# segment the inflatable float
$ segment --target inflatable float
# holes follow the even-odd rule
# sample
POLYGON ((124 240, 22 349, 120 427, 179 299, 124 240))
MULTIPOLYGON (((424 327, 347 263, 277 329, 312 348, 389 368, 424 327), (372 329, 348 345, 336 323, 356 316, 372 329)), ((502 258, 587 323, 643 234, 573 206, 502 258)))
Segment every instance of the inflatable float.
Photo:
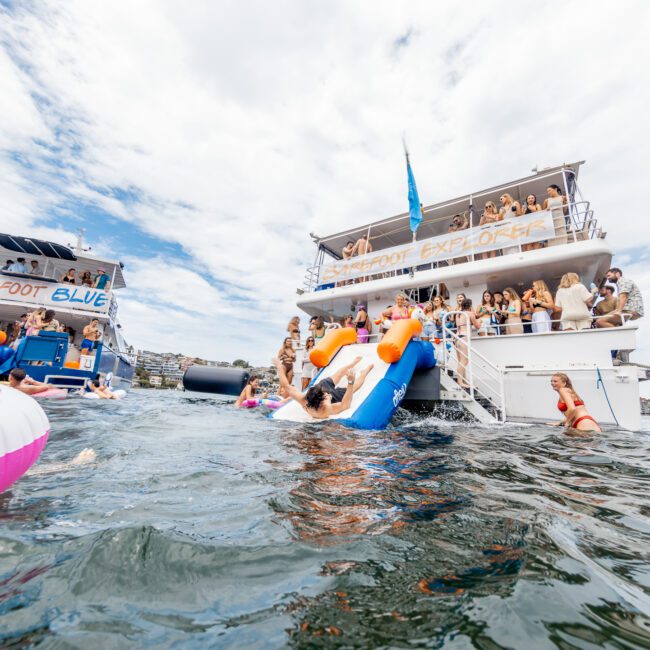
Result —
MULTIPOLYGON (((127 395, 126 391, 121 389, 111 390, 112 394, 118 399, 122 399, 127 395)), ((83 398, 88 399, 101 399, 96 393, 92 392, 87 392, 83 394, 83 398)))
POLYGON ((282 406, 285 402, 282 400, 278 400, 262 398, 252 398, 254 399, 245 400, 240 404, 240 408, 253 408, 261 406, 274 410, 282 406))
POLYGON ((22 476, 35 462, 45 445, 50 431, 50 426, 47 417, 38 403, 29 396, 19 391, 3 385, 0 390, 0 492, 4 491, 22 476))
POLYGON ((56 388, 52 388, 38 393, 33 394, 30 396, 38 399, 65 399, 68 395, 67 389, 56 388))

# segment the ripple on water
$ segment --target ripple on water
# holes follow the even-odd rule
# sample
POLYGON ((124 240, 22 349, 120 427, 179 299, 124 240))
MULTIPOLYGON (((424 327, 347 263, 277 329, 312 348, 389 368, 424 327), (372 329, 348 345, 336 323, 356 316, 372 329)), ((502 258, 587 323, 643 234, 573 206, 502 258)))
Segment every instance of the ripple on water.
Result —
POLYGON ((0 499, 0 639, 5 647, 43 644, 58 647, 199 646, 240 647, 379 647, 650 647, 648 550, 650 538, 649 435, 611 430, 589 439, 567 438, 551 428, 526 426, 486 427, 399 414, 393 428, 380 432, 355 432, 333 424, 299 425, 271 421, 258 411, 236 412, 222 399, 136 390, 119 404, 73 400, 47 405, 53 432, 37 468, 0 499), (86 447, 96 450, 96 463, 70 467, 68 461, 86 447))

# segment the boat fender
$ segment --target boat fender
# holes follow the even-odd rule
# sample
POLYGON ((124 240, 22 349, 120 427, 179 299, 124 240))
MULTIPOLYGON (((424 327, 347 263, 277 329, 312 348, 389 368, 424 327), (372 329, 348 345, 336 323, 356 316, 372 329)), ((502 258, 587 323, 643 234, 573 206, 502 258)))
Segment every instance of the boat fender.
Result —
POLYGON ((250 372, 244 369, 194 365, 187 369, 183 377, 183 385, 186 391, 191 391, 236 396, 240 395, 250 377, 250 372))

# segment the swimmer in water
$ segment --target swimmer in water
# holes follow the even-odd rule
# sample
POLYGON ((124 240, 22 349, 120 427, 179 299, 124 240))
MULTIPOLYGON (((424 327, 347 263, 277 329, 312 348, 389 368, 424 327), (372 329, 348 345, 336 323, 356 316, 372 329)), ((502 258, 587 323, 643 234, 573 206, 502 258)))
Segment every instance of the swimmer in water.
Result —
POLYGON ((317 419, 324 419, 332 415, 338 414, 350 408, 354 393, 360 389, 369 373, 374 366, 371 364, 356 377, 353 367, 361 361, 361 357, 356 357, 351 363, 344 366, 331 376, 320 381, 309 389, 304 394, 298 389, 290 384, 285 374, 283 365, 278 358, 274 358, 273 362, 276 368, 281 387, 285 388, 285 394, 297 401, 309 415, 317 419), (336 386, 345 376, 348 380, 345 388, 336 386))
MULTIPOLYGON (((259 386, 259 377, 255 375, 251 375, 249 378, 247 383, 244 388, 235 402, 235 406, 239 408, 244 401, 251 400, 255 398, 256 391, 259 386)), ((261 398, 266 398, 268 393, 263 393, 261 398)))
POLYGON ((588 412, 583 401, 582 401, 573 388, 570 378, 565 373, 556 373, 551 378, 551 386, 559 395, 558 408, 564 415, 564 419, 556 423, 548 423, 554 426, 565 426, 580 431, 601 432, 601 428, 595 420, 588 412))
POLYGON ((27 374, 25 370, 21 368, 14 368, 9 374, 9 385, 13 388, 22 392, 28 395, 33 395, 47 391, 57 387, 53 385, 34 380, 27 376, 27 374))
POLYGON ((31 475, 44 475, 68 470, 72 468, 89 464, 96 462, 96 452, 90 448, 84 448, 72 461, 32 467, 27 474, 31 475))
POLYGON ((88 381, 88 386, 92 392, 93 392, 101 399, 114 399, 116 400, 120 398, 112 393, 108 387, 104 385, 100 385, 98 381, 88 381))

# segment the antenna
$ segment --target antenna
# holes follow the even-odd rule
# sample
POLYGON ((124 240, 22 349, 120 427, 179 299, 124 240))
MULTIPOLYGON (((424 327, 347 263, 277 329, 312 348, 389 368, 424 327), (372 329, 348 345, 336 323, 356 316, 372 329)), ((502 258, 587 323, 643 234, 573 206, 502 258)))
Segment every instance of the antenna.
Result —
POLYGON ((75 250, 76 253, 79 254, 83 253, 83 238, 85 230, 84 228, 80 228, 78 232, 77 240, 75 250))

